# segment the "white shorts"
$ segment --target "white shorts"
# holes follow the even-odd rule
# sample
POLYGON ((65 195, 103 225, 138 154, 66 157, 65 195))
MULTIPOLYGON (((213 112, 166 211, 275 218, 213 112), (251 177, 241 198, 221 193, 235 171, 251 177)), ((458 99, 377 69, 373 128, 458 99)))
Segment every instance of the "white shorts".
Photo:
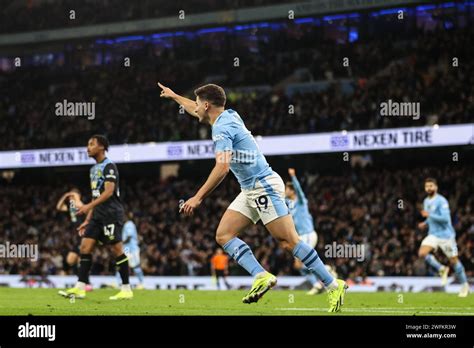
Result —
POLYGON ((433 235, 428 235, 428 236, 424 238, 421 244, 421 246, 428 246, 432 247, 435 252, 439 247, 445 255, 449 258, 450 258, 458 256, 458 251, 455 239, 445 239, 439 238, 433 235))
POLYGON ((136 268, 134 267, 140 266, 140 251, 139 249, 135 249, 130 252, 131 251, 127 251, 126 254, 128 258, 129 266, 132 268, 136 268))
POLYGON ((261 179, 257 179, 254 189, 242 189, 241 193, 235 198, 233 202, 229 205, 228 209, 239 212, 250 219, 255 224, 261 219, 263 224, 265 225, 278 218, 289 214, 289 210, 285 202, 285 185, 282 179, 277 173, 273 173, 273 174, 261 179))
POLYGON ((299 236, 299 239, 309 245, 313 248, 315 248, 317 244, 318 238, 317 234, 314 230, 313 232, 299 236))

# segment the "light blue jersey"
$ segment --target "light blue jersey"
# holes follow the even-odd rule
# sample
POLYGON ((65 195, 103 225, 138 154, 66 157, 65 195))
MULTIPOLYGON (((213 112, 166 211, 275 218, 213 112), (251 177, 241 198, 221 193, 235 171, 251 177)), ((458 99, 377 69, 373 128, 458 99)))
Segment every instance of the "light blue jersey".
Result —
POLYGON ((433 198, 426 197, 423 203, 424 210, 429 211, 429 217, 425 221, 428 225, 429 229, 428 232, 429 234, 439 238, 446 239, 455 238, 455 231, 452 225, 450 213, 449 204, 445 197, 439 194, 435 194, 433 198))
POLYGON ((215 152, 232 151, 232 159, 229 167, 236 177, 242 189, 250 189, 254 188, 256 180, 273 174, 273 172, 259 148, 254 138, 251 133, 246 127, 243 121, 236 111, 228 109, 220 114, 212 126, 212 137, 215 147, 215 152))
POLYGON ((122 231, 122 240, 124 243, 124 249, 128 249, 129 253, 131 253, 139 249, 138 237, 137 230, 136 226, 133 221, 130 220, 125 223, 123 228, 122 231), (126 243, 127 239, 129 239, 128 242, 127 241, 126 243))
POLYGON ((309 211, 308 204, 308 200, 307 200, 299 182, 295 176, 293 176, 292 179, 293 186, 297 196, 297 200, 286 199, 286 202, 289 208, 291 214, 293 218, 297 233, 300 235, 308 234, 314 231, 313 219, 309 211))

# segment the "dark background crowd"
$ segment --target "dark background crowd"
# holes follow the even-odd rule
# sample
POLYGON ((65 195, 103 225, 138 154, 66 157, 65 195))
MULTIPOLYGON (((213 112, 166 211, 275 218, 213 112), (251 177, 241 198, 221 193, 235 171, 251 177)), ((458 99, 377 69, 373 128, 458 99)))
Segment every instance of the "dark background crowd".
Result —
MULTIPOLYGON (((468 50, 474 40, 474 26, 454 26, 447 30, 441 20, 434 28, 414 27, 408 22, 395 25, 393 16, 385 20, 357 22, 360 33, 357 41, 341 40, 339 33, 314 24, 277 23, 270 27, 244 31, 230 30, 202 35, 196 31, 165 41, 142 41, 108 45, 94 42, 67 44, 58 63, 28 64, 28 56, 22 56, 24 65, 9 72, 0 72, 0 150, 78 146, 92 133, 107 134, 113 144, 208 139, 211 134, 208 125, 180 123, 182 117, 176 104, 159 98, 158 80, 178 92, 193 98, 193 89, 207 82, 219 83, 227 89, 229 107, 238 111, 254 135, 273 135, 441 124, 470 123, 474 112, 474 66, 468 50), (56 115, 56 103, 71 102, 95 102, 95 119, 89 120, 85 117, 61 117, 56 115), (380 116, 381 103, 389 101, 420 103, 420 118, 380 116), (130 66, 124 66, 124 57, 130 58, 130 66), (348 66, 344 65, 344 58, 348 58, 348 66), (235 58, 240 59, 235 67, 235 58)), ((347 23, 338 23, 337 28, 346 28, 353 24, 347 23)))
MULTIPOLYGON (((422 219, 419 213, 425 194, 423 188, 424 179, 429 176, 438 178, 441 193, 449 200, 453 224, 456 231, 460 256, 468 275, 474 276, 474 202, 472 196, 474 181, 472 165, 455 165, 393 169, 380 166, 356 167, 333 176, 306 169, 300 176, 319 237, 317 249, 324 260, 335 267, 343 278, 357 279, 370 275, 400 276, 405 275, 419 276, 433 273, 417 255, 417 251, 426 232, 418 230, 416 226, 422 219), (334 242, 341 244, 365 245, 365 259, 330 257, 324 251, 334 242)), ((131 175, 122 175, 121 189, 123 201, 127 210, 133 212, 139 235, 142 266, 145 273, 151 275, 210 275, 209 261, 217 246, 214 235, 222 214, 239 191, 235 178, 227 178, 191 219, 178 214, 179 200, 190 197, 206 177, 182 178, 171 177, 161 181, 153 177, 139 177, 131 175)), ((0 186, 0 240, 18 243, 38 243, 41 251, 40 261, 33 263, 28 260, 12 259, 0 262, 0 273, 47 275, 71 273, 64 261, 67 252, 77 247, 79 240, 69 220, 68 214, 56 211, 54 206, 62 193, 74 185, 18 183, 14 181, 0 186)), ((298 274, 293 267, 293 257, 280 248, 260 223, 246 230, 242 237, 252 248, 257 258, 266 268, 279 275, 298 274)), ((98 248, 94 255, 92 274, 113 274, 115 267, 107 248, 98 248)), ((245 275, 244 271, 232 261, 230 275, 245 275)), ((81 187, 86 202, 90 196, 87 187, 81 187)), ((439 253, 440 260, 447 260, 439 253)))
MULTIPOLYGON (((286 18, 263 23, 227 23, 217 28, 182 28, 164 33, 145 33, 136 36, 80 38, 76 40, 0 47, 0 151, 56 147, 83 146, 92 134, 105 134, 113 144, 210 139, 210 126, 184 121, 186 117, 173 102, 159 98, 158 81, 192 98, 194 88, 205 83, 218 83, 226 89, 229 107, 237 110, 254 135, 302 134, 332 131, 472 123, 474 111, 474 68, 470 46, 474 43, 473 6, 465 2, 441 5, 432 10, 409 7, 401 21, 396 12, 369 10, 332 16, 315 16, 291 21, 286 18), (420 118, 380 116, 380 103, 389 101, 420 103, 420 118), (60 117, 55 114, 55 105, 64 101, 95 103, 95 117, 60 117), (21 58, 21 66, 11 65, 15 58, 21 58)), ((365 168, 353 167, 322 155, 289 156, 270 159, 283 175, 289 165, 297 168, 319 236, 318 250, 323 259, 335 267, 343 278, 357 279, 370 275, 423 275, 433 273, 416 254, 425 233, 416 229, 423 196, 423 181, 428 176, 439 179, 441 193, 449 199, 461 259, 469 276, 474 276, 474 207, 472 195, 474 191, 472 156, 459 162, 446 162, 448 148, 418 153, 406 163, 404 156, 413 152, 410 148, 390 155, 385 152, 365 168), (365 245, 367 252, 365 260, 325 257, 325 247, 333 243, 365 245)), ((178 175, 160 181, 158 164, 120 164, 122 197, 128 211, 133 212, 139 234, 143 270, 150 275, 210 275, 209 260, 217 246, 213 236, 223 212, 240 190, 235 180, 228 177, 191 219, 178 214, 179 200, 189 198, 205 178, 204 168, 211 165, 209 161, 184 163, 178 175)), ((28 169, 0 172, 0 242, 39 244, 41 254, 38 262, 16 259, 1 259, 0 274, 46 275, 72 273, 64 261, 67 252, 76 248, 79 240, 66 214, 55 210, 56 200, 75 185, 83 192, 85 201, 91 199, 86 176, 81 168, 28 169)), ((77 1, 0 1, 0 34, 79 26, 176 15, 183 8, 187 14, 288 2, 271 0, 152 1, 88 0, 79 5, 77 1), (68 16, 70 9, 76 10, 76 20, 71 21, 68 16)), ((248 229, 242 238, 252 246, 256 256, 266 268, 279 275, 296 274, 292 256, 283 251, 260 224, 248 229)), ((94 255, 92 274, 114 274, 114 264, 106 248, 98 248, 94 255)), ((231 275, 245 274, 235 263, 231 262, 231 275)))
POLYGON ((0 16, 2 20, 0 24, 0 34, 63 28, 117 22, 173 16, 178 16, 180 10, 184 10, 186 15, 214 11, 234 9, 294 2, 294 0, 179 0, 175 1, 157 0, 142 0, 138 1, 118 0, 84 0, 79 2, 72 0, 28 0, 22 1, 0 0, 0 16), (75 10, 74 20, 70 16, 70 10, 75 10))

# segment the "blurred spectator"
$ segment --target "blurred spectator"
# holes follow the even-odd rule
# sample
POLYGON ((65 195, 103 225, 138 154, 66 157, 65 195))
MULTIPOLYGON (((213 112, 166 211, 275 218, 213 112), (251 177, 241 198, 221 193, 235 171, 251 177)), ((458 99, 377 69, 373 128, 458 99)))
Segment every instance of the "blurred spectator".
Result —
POLYGON ((474 28, 417 33, 416 39, 391 42, 387 38, 342 45, 328 42, 306 47, 308 41, 317 40, 317 28, 304 29, 300 41, 284 44, 286 32, 277 32, 259 44, 262 48, 253 53, 239 41, 224 51, 211 54, 222 47, 200 37, 156 54, 150 50, 132 57, 132 67, 124 67, 122 63, 81 68, 40 66, 36 67, 24 67, 0 76, 3 82, 0 86, 0 150, 75 146, 82 145, 89 135, 95 133, 106 133, 113 144, 206 139, 210 137, 209 127, 192 121, 182 114, 174 103, 159 98, 158 80, 178 92, 192 95, 192 91, 206 76, 218 74, 225 79, 219 83, 229 90, 234 87, 265 84, 273 87, 272 92, 229 93, 228 108, 237 109, 254 135, 270 135, 397 127, 419 126, 436 124, 470 123, 474 112, 474 64, 467 51, 474 40, 474 28), (299 68, 306 67, 315 81, 324 79, 323 65, 333 65, 334 76, 351 80, 345 87, 336 81, 323 90, 305 90, 289 96, 280 90, 278 83, 299 68), (416 102, 420 104, 421 117, 417 121, 410 117, 380 117, 380 103, 389 101, 416 102), (64 101, 95 102, 95 119, 89 120, 85 117, 60 117, 55 114, 55 105, 64 101), (351 70, 333 62, 346 55, 351 57, 351 70), (454 52, 462 64, 453 68, 451 57, 454 52), (236 69, 230 62, 238 55, 242 65, 236 69), (294 113, 290 113, 290 105, 294 106, 294 113), (352 91, 346 91, 348 85, 352 91))
POLYGON ((206 12, 276 4, 281 3, 290 3, 296 0, 180 0, 176 1, 158 0, 142 0, 138 1, 118 0, 84 0, 80 2, 72 0, 60 0, 40 1, 36 0, 22 1, 0 0, 0 33, 6 33, 31 31, 116 22, 171 16, 178 16, 179 10, 184 10, 186 14, 190 14, 206 12), (71 9, 75 11, 74 19, 69 18, 71 9))
MULTIPOLYGON (((415 229, 421 218, 416 207, 424 198, 422 183, 426 176, 438 177, 440 184, 440 192, 449 200, 461 259, 469 276, 474 276, 474 200, 471 194, 474 190, 473 166, 440 168, 418 168, 396 171, 379 168, 354 169, 350 176, 316 176, 312 173, 302 177, 319 238, 317 249, 322 258, 337 269, 338 275, 360 282, 368 275, 401 276, 418 276, 432 273, 416 254, 425 233, 415 229), (365 259, 361 261, 354 258, 332 258, 325 256, 326 246, 333 243, 365 245, 365 259), (403 210, 398 208, 399 198, 404 202, 403 210)), ((238 183, 229 177, 190 219, 178 214, 179 198, 187 196, 197 188, 195 181, 172 179, 162 182, 144 180, 121 183, 123 201, 135 215, 140 241, 143 271, 149 275, 210 275, 209 263, 216 248, 215 232, 223 212, 239 192, 238 183)), ((65 215, 54 210, 55 199, 63 193, 62 189, 47 185, 20 185, 13 183, 0 186, 0 240, 12 243, 39 243, 41 256, 38 262, 9 259, 0 261, 0 273, 42 275, 63 274, 67 268, 65 261, 66 254, 74 246, 76 233, 65 215)), ((262 265, 276 275, 298 275, 293 268, 293 257, 278 247, 276 242, 259 224, 249 228, 241 237, 253 248, 255 255, 262 265)), ((96 248, 91 274, 115 274, 115 268, 106 248, 96 248)), ((230 275, 246 275, 244 271, 231 259, 228 267, 230 275)), ((440 260, 446 262, 440 253, 440 260)))

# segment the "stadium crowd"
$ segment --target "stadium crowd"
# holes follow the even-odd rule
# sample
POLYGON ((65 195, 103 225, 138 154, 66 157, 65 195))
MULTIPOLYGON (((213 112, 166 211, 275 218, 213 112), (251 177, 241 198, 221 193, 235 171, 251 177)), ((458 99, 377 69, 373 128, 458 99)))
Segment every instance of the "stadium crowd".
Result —
POLYGON ((271 135, 410 126, 471 122, 474 109, 474 65, 468 51, 474 35, 474 29, 444 30, 417 33, 416 39, 410 41, 384 38, 339 45, 329 42, 309 46, 309 42, 321 42, 317 28, 300 26, 299 40, 292 39, 293 31, 274 32, 267 41, 260 40, 258 53, 252 53, 240 40, 230 40, 231 48, 199 38, 160 52, 158 57, 152 48, 145 45, 144 51, 130 53, 132 67, 125 67, 120 63, 79 68, 49 66, 25 67, 0 76, 4 81, 0 86, 0 150, 76 146, 81 145, 86 137, 93 133, 108 134, 112 144, 199 139, 209 139, 210 128, 206 125, 176 121, 182 117, 176 104, 160 99, 156 81, 169 85, 177 92, 192 95, 193 88, 202 83, 203 76, 223 76, 223 80, 218 82, 228 89, 228 107, 236 109, 246 121, 247 127, 256 135, 271 135), (388 100, 420 103, 420 117, 380 117, 380 103, 388 100), (60 117, 55 114, 55 105, 64 102, 95 102, 95 116, 91 121, 84 117, 60 117), (305 89, 286 94, 283 81, 302 68, 306 73, 294 82, 326 81, 329 87, 321 90, 305 89), (236 87, 270 85, 271 91, 240 92, 236 87), (349 67, 343 67, 342 57, 350 57, 349 67), (233 67, 234 56, 240 57, 240 67, 233 67), (344 87, 338 78, 350 80, 344 87), (453 67, 453 57, 457 58, 457 65, 453 67))
MULTIPOLYGON (((366 18, 360 22, 315 24, 273 23, 266 28, 252 28, 202 34, 190 31, 181 36, 151 40, 106 43, 97 39, 55 44, 50 63, 35 63, 34 49, 24 55, 22 67, 3 69, 6 61, 0 56, 0 151, 38 148, 82 146, 92 133, 106 134, 112 144, 209 139, 210 129, 181 115, 176 104, 159 98, 158 81, 191 98, 194 87, 211 81, 223 85, 228 93, 228 106, 239 112, 254 135, 274 135, 472 122, 474 111, 474 65, 469 48, 474 40, 474 26, 467 24, 448 28, 442 20, 431 18, 437 28, 418 27, 412 20, 393 28, 393 18, 366 18), (380 117, 380 103, 388 100, 420 103, 421 117, 380 117), (55 105, 64 101, 95 103, 95 118, 56 116, 55 105), (357 38, 350 39, 349 27, 357 28, 357 38), (124 66, 124 57, 130 57, 131 66, 124 66)), ((355 169, 344 176, 325 176, 310 172, 301 176, 319 236, 318 252, 345 278, 355 279, 369 275, 425 275, 428 271, 423 260, 417 259, 417 249, 424 235, 415 226, 421 219, 418 210, 423 198, 422 182, 427 175, 439 178, 441 191, 449 199, 461 257, 469 277, 474 275, 474 217, 472 165, 444 168, 418 168, 396 171, 380 168, 355 169), (364 260, 326 257, 324 248, 334 242, 364 244, 368 252, 364 260)), ((178 215, 178 202, 195 191, 197 182, 176 177, 163 181, 126 177, 121 182, 123 202, 134 214, 140 237, 143 269, 148 275, 209 275, 209 259, 216 247, 214 236, 220 216, 239 190, 235 179, 227 179, 192 219, 178 215)), ((55 210, 55 200, 63 194, 66 186, 16 183, 0 181, 0 241, 39 244, 41 253, 39 262, 9 259, 0 261, 0 273, 42 275, 70 273, 65 261, 66 253, 76 247, 79 240, 66 215, 55 210)), ((206 6, 199 6, 197 1, 158 1, 89 0, 79 7, 77 19, 71 22, 66 15, 77 3, 70 0, 13 2, 0 0, 0 33, 5 33, 174 15, 182 7, 191 13, 288 1, 284 0, 206 0, 206 6)), ((277 274, 296 274, 291 256, 281 250, 260 224, 249 229, 243 238, 253 247, 256 256, 266 268, 277 274)), ((100 247, 94 254, 93 274, 114 274, 114 264, 106 249, 100 247)), ((231 261, 231 275, 245 274, 231 261)), ((89 197, 88 188, 82 187, 82 191, 89 197)))
MULTIPOLYGON (((469 166, 433 168, 416 168, 396 171, 378 168, 357 168, 342 176, 324 176, 309 172, 300 178, 309 200, 309 205, 319 237, 317 249, 324 260, 335 267, 341 276, 355 281, 368 275, 382 275, 389 276, 408 275, 419 276, 433 273, 416 254, 425 233, 415 228, 422 219, 419 213, 424 196, 423 179, 428 176, 439 178, 440 192, 449 199, 461 259, 469 276, 474 276, 474 202, 471 194, 474 189, 473 166, 469 166), (339 245, 348 244, 365 245, 365 259, 332 257, 327 252, 334 241, 339 245)), ((121 181, 122 198, 128 211, 133 212, 139 235, 143 271, 149 275, 210 275, 209 260, 217 246, 214 237, 220 218, 228 205, 240 190, 234 178, 227 178, 191 219, 178 214, 179 200, 190 196, 196 189, 196 182, 171 178, 165 181, 135 180, 128 178, 121 181)), ((75 248, 79 240, 66 214, 55 210, 55 201, 64 192, 53 185, 21 185, 13 183, 0 186, 0 240, 12 243, 38 243, 40 248, 39 262, 17 259, 0 260, 0 273, 36 275, 64 274, 72 272, 65 263, 66 252, 75 248)), ((259 223, 246 231, 242 238, 252 247, 257 258, 266 268, 279 275, 298 274, 294 268, 292 256, 283 251, 259 223)), ((94 255, 92 274, 114 274, 114 263, 106 248, 98 247, 94 255)), ((232 260, 230 267, 230 275, 245 275, 244 271, 232 260)), ((440 253, 438 259, 447 262, 440 253)))
POLYGON ((284 3, 291 3, 293 0, 180 0, 176 1, 154 0, 129 1, 123 0, 87 0, 79 2, 72 0, 33 0, 17 2, 6 0, 0 0, 0 33, 11 33, 52 29, 117 22, 172 16, 178 16, 180 10, 184 10, 186 15, 212 11, 235 9, 284 3), (73 19, 70 15, 71 10, 76 11, 73 19))

